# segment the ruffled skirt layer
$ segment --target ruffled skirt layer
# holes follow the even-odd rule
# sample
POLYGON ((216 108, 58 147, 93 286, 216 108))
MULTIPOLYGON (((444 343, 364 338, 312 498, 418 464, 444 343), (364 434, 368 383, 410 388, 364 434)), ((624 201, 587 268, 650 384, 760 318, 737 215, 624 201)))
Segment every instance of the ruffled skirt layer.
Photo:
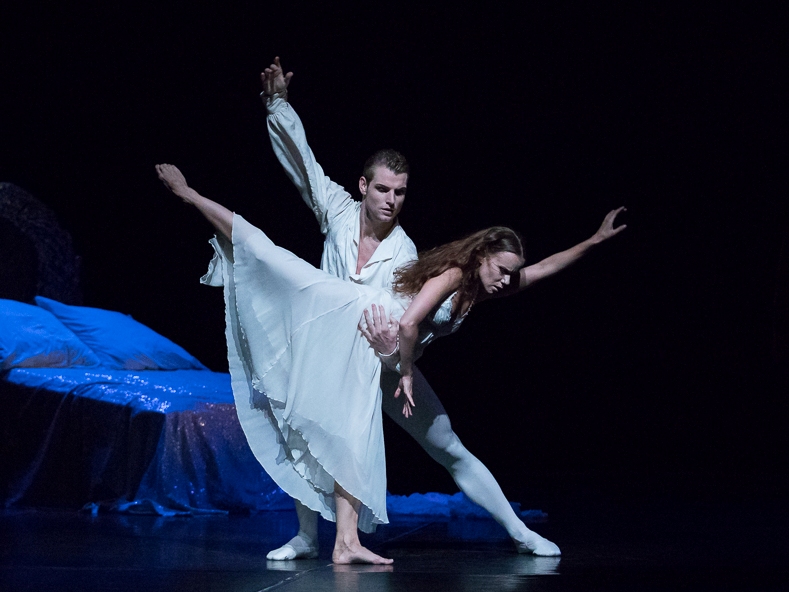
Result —
POLYGON ((334 482, 360 501, 359 528, 368 533, 378 524, 387 522, 385 499, 386 482, 384 448, 381 418, 380 362, 357 328, 364 309, 376 302, 399 317, 403 309, 387 292, 343 281, 316 268, 276 245, 261 231, 236 215, 234 219, 232 245, 223 239, 211 239, 216 254, 202 283, 224 287, 228 355, 232 385, 239 419, 253 453, 270 476, 287 493, 329 520, 335 520, 334 482))

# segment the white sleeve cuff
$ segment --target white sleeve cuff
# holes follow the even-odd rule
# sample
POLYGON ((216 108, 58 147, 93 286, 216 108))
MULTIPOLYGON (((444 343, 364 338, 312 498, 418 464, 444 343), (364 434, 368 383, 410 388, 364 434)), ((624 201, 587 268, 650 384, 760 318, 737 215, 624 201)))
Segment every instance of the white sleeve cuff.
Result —
POLYGON ((269 95, 264 92, 260 92, 260 97, 267 109, 268 115, 273 115, 283 110, 287 105, 287 91, 280 92, 269 95))

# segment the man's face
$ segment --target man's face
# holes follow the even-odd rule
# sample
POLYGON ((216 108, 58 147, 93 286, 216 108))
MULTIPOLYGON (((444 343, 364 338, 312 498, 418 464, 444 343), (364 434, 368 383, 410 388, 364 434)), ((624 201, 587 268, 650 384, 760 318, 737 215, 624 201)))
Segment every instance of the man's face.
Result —
POLYGON ((360 177, 359 186, 363 198, 362 205, 365 217, 375 223, 393 223, 401 210, 405 196, 408 177, 407 173, 396 174, 384 166, 376 166, 373 177, 368 184, 364 176, 360 177))

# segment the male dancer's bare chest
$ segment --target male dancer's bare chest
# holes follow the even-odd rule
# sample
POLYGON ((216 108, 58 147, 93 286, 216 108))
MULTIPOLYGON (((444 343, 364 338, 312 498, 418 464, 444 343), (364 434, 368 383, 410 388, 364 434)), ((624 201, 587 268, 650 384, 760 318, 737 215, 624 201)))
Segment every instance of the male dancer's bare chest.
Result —
POLYGON ((377 239, 366 237, 362 237, 359 241, 359 243, 356 264, 356 275, 361 274, 362 270, 367 264, 373 256, 380 243, 377 239))

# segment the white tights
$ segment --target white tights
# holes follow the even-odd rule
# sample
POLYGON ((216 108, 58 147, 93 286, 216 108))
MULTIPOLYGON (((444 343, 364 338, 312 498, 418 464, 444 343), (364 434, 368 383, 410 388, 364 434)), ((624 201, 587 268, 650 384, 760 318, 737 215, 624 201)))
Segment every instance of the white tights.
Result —
MULTIPOLYGON (((399 374, 383 370, 381 380, 383 396, 383 410, 400 426, 415 439, 430 456, 448 470, 462 492, 473 501, 489 512, 497 522, 505 528, 519 552, 540 555, 560 555, 559 547, 528 529, 515 513, 492 474, 483 463, 467 450, 453 431, 448 416, 437 396, 420 371, 414 366, 413 390, 416 403, 413 416, 406 419, 402 414, 402 401, 393 397, 399 381, 399 374)), ((300 526, 299 534, 286 545, 269 553, 268 559, 292 559, 317 554, 317 514, 296 502, 300 526)))

